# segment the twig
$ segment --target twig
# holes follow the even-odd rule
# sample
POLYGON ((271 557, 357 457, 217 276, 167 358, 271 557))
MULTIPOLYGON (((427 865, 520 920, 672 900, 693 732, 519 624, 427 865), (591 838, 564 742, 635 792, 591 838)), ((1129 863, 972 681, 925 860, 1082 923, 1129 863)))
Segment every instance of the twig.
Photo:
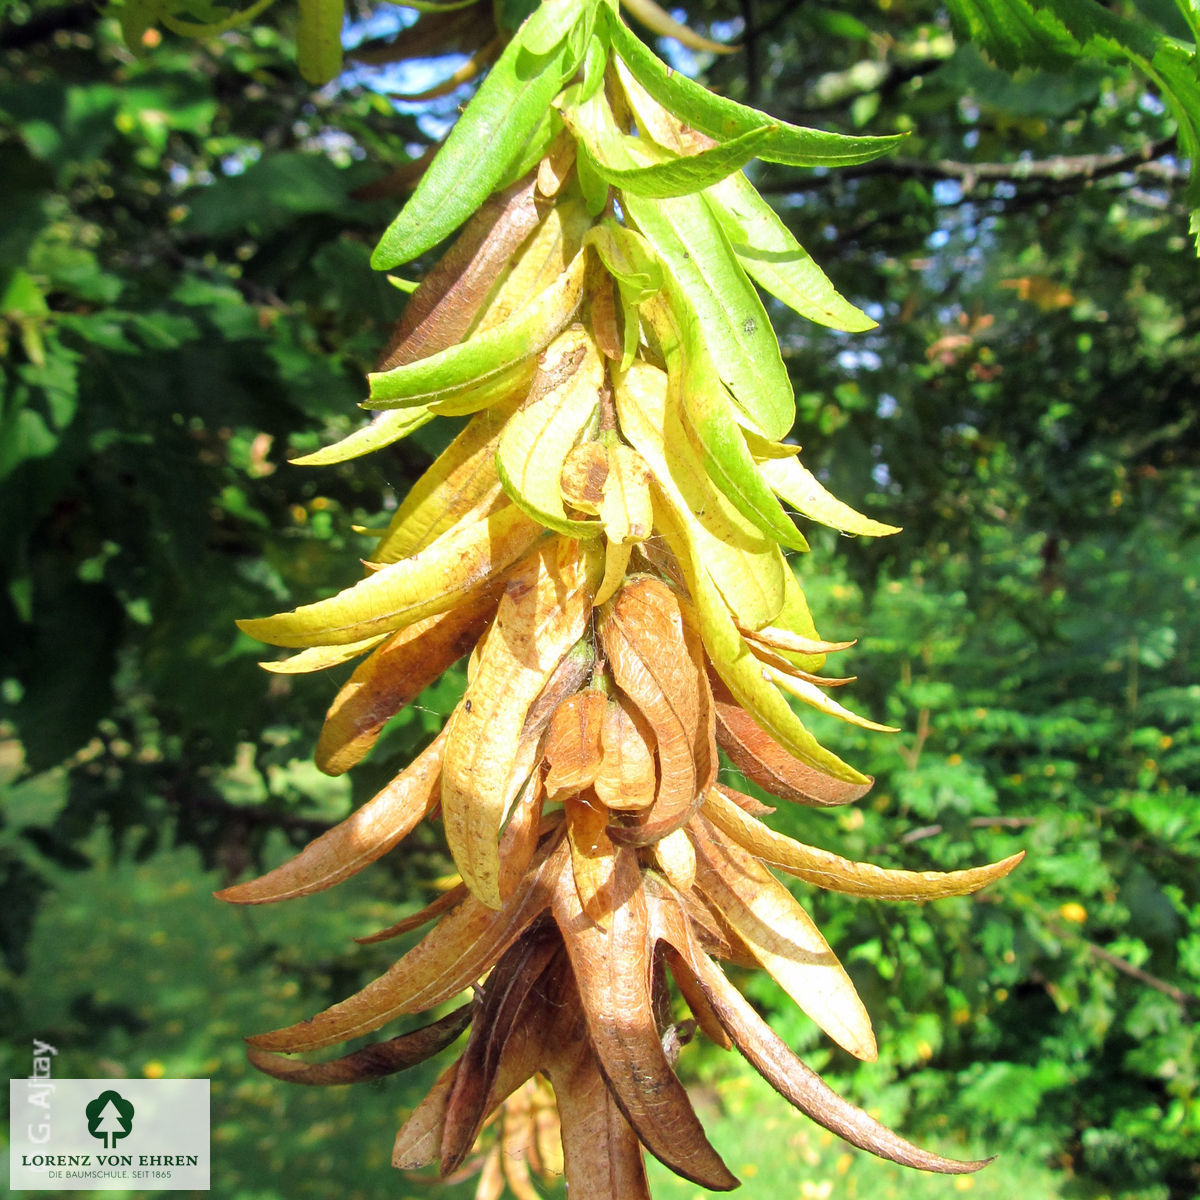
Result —
MULTIPOLYGON (((972 817, 966 824, 971 828, 982 828, 997 827, 1013 829, 1034 826, 1039 822, 1040 818, 1030 816, 1026 817, 1016 816, 972 817)), ((933 824, 910 830, 899 838, 900 844, 912 844, 938 835, 946 831, 943 824, 933 824)))
POLYGON ((1149 973, 1092 941, 1052 920, 1047 920, 1046 925, 1056 936, 1066 939, 1074 939, 1080 942, 1092 956, 1141 983, 1169 997, 1183 1008, 1200 1004, 1200 996, 1185 991, 1177 986, 1149 973))
POLYGON ((1089 940, 1080 938, 1089 953, 1117 970, 1167 996, 1183 1007, 1200 1004, 1200 997, 1186 992, 1174 985, 1147 972, 1089 940))

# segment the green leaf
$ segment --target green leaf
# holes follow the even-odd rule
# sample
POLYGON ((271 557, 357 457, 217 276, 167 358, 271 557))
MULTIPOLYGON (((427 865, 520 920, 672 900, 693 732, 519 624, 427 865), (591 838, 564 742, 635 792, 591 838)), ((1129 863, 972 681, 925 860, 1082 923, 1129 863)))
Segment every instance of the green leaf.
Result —
POLYGON ((681 401, 687 420, 685 426, 708 475, 740 513, 775 541, 794 550, 808 550, 808 544, 787 515, 759 471, 732 414, 730 401, 708 354, 695 316, 687 306, 676 303, 670 311, 666 305, 654 305, 646 312, 654 326, 674 389, 681 401))
POLYGON ((434 414, 425 406, 391 410, 377 416, 366 426, 330 445, 292 460, 293 465, 322 466, 344 462, 361 456, 396 442, 432 420, 434 414))
MULTIPOLYGON (((497 187, 540 126, 555 96, 577 65, 567 35, 578 13, 574 0, 544 5, 537 16, 554 9, 561 31, 557 44, 542 54, 531 53, 523 39, 533 19, 511 40, 458 121, 405 207, 385 232, 370 261, 378 269, 391 269, 431 249, 468 219, 497 187)), ((548 28, 549 15, 535 27, 538 35, 548 28)))
POLYGON ((543 0, 522 25, 517 35, 528 53, 539 56, 551 53, 567 38, 571 43, 576 66, 581 60, 586 39, 576 35, 580 27, 589 24, 598 0, 543 0))
POLYGON ((239 9, 221 20, 201 23, 184 20, 162 11, 168 4, 162 3, 157 6, 160 10, 158 17, 167 28, 174 32, 187 36, 199 38, 213 37, 247 24, 273 4, 275 0, 258 0, 244 9, 239 9))
POLYGON ((545 111, 526 144, 497 183, 492 191, 503 191, 536 167, 547 152, 562 128, 561 116, 552 108, 545 111))
POLYGON ((124 0, 118 14, 123 38, 127 48, 138 58, 144 57, 146 48, 142 41, 143 35, 159 18, 161 9, 165 6, 165 0, 124 0))
POLYGON ((787 565, 777 544, 739 511, 709 477, 686 429, 677 392, 678 379, 639 358, 627 371, 613 372, 614 396, 621 430, 652 472, 655 514, 663 504, 674 513, 688 552, 713 580, 729 610, 734 611, 745 628, 759 629, 777 620, 786 599, 787 565))
POLYGON ((612 220, 606 220, 590 229, 584 243, 594 248, 608 272, 628 294, 632 303, 641 304, 660 291, 664 283, 664 271, 645 239, 635 231, 612 220))
MULTIPOLYGON (((1191 227, 1200 252, 1200 78, 1197 68, 1196 48, 1167 35, 1158 25, 1114 12, 1091 0, 1048 0, 1035 4, 1027 0, 951 0, 949 7, 956 28, 975 42, 1001 66, 1012 72, 1030 66, 1064 71, 1074 68, 1081 58, 1110 63, 1128 62, 1140 69, 1157 86, 1178 124, 1180 144, 1193 167, 1185 199, 1192 210, 1191 227)), ((1194 13, 1194 5, 1183 10, 1194 13)))
POLYGON ((776 339, 762 303, 702 195, 652 200, 630 195, 624 198, 626 213, 670 271, 700 323, 702 334, 718 371, 753 430, 771 439, 782 439, 790 430, 795 418, 793 390, 776 339))
POLYGON ((371 385, 370 407, 383 408, 429 403, 466 386, 473 389, 492 380, 500 380, 519 371, 521 362, 544 349, 575 313, 581 299, 587 252, 578 253, 570 267, 529 305, 500 324, 461 343, 427 357, 368 377, 371 385))
POLYGON ((319 86, 328 82, 340 72, 342 65, 341 31, 345 8, 345 0, 298 0, 299 18, 297 29, 297 60, 300 74, 307 82, 319 86))
POLYGON ((333 596, 271 617, 237 621, 239 629, 262 642, 292 648, 350 644, 411 625, 423 617, 446 611, 480 589, 530 548, 545 533, 513 505, 507 505, 474 523, 451 530, 412 557, 383 565, 363 580, 333 596))
POLYGON ((778 123, 762 112, 714 94, 700 84, 668 69, 614 14, 605 13, 613 46, 635 77, 650 94, 682 121, 722 142, 772 124, 776 130, 757 156, 766 161, 806 167, 851 165, 866 162, 892 150, 903 140, 902 136, 855 137, 778 123))
POLYGON ((802 316, 823 325, 848 332, 860 332, 875 327, 876 322, 840 295, 823 271, 797 241, 781 219, 744 176, 738 173, 709 189, 706 197, 714 214, 731 243, 740 263, 754 281, 802 316))
POLYGON ((772 124, 749 130, 740 136, 694 155, 678 156, 670 154, 647 139, 635 139, 621 132, 602 91, 597 91, 589 101, 574 108, 563 105, 563 120, 582 143, 597 173, 608 183, 626 193, 651 198, 675 197, 700 191, 738 171, 768 143, 780 126, 772 124))

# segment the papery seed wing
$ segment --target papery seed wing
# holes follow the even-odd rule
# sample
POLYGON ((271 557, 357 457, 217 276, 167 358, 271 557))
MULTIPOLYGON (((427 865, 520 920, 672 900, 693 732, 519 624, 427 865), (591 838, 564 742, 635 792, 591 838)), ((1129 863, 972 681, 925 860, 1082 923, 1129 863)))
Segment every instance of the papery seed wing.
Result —
POLYGON ((506 826, 500 838, 497 852, 499 860, 499 889, 502 899, 506 899, 518 889, 536 850, 542 821, 543 789, 540 773, 534 769, 537 753, 537 738, 523 737, 522 751, 510 776, 510 790, 515 788, 518 780, 522 780, 506 826))
POLYGON ((538 224, 540 215, 536 200, 535 181, 531 178, 516 182, 500 194, 489 197, 446 253, 436 264, 413 293, 376 369, 382 371, 410 362, 458 343, 466 334, 484 300, 513 255, 538 224))
POLYGON ((548 768, 545 778, 546 795, 552 802, 590 787, 594 781, 602 759, 601 735, 608 702, 604 693, 594 689, 587 689, 567 698, 555 711, 548 728, 544 751, 544 759, 548 768))
POLYGON ((596 280, 587 287, 590 301, 586 320, 605 359, 615 362, 621 362, 624 354, 624 343, 617 316, 617 284, 599 271, 596 280))
POLYGON ((446 1048, 465 1030, 472 1020, 472 1006, 464 1005, 438 1021, 407 1034, 368 1046, 330 1062, 312 1064, 300 1062, 249 1047, 247 1053, 248 1061, 260 1071, 287 1082, 311 1086, 345 1085, 394 1074, 424 1061, 446 1048))
POLYGON ((701 563, 741 622, 752 629, 776 619, 784 602, 786 565, 778 546, 738 512, 709 479, 682 426, 677 403, 669 397, 669 379, 665 372, 639 359, 625 372, 613 371, 615 400, 622 431, 652 471, 654 486, 673 515, 688 556, 701 563))
POLYGON ((452 609, 465 596, 485 587, 543 536, 545 530, 513 505, 508 505, 471 525, 450 531, 415 556, 381 568, 360 582, 327 599, 272 617, 239 621, 237 626, 252 637, 270 644, 293 647, 347 644, 405 627, 426 616, 452 609))
POLYGON ((495 1142, 487 1152, 480 1169, 473 1200, 503 1200, 506 1185, 502 1160, 502 1151, 499 1142, 495 1142))
POLYGON ((564 274, 560 275, 520 312, 487 331, 475 333, 466 341, 419 360, 370 375, 370 408, 406 407, 438 401, 457 388, 474 387, 513 369, 513 365, 542 351, 570 321, 581 302, 587 254, 580 252, 564 274))
POLYGON ((684 637, 683 622, 678 601, 665 583, 644 576, 621 589, 600 622, 599 631, 610 669, 618 687, 644 717, 654 734, 658 755, 660 779, 655 804, 648 817, 655 830, 687 817, 699 793, 697 750, 705 741, 705 732, 701 728, 700 668, 692 662, 684 637))
POLYGON ((566 517, 560 480, 565 459, 578 440, 596 423, 604 371, 600 353, 590 337, 586 337, 583 360, 562 383, 509 419, 497 446, 496 467, 502 484, 509 497, 532 518, 565 535, 578 537, 599 536, 599 524, 566 517))
POLYGON ((444 1163, 453 1163, 470 1149, 490 1116, 510 1096, 547 1063, 559 1046, 584 1040, 583 1023, 578 1004, 571 1004, 573 985, 559 938, 553 937, 557 953, 529 987, 518 979, 511 994, 499 998, 507 1000, 507 1008, 498 1014, 498 1024, 508 1031, 501 1037, 483 1040, 482 1050, 499 1053, 493 1069, 487 1066, 486 1054, 483 1061, 491 1080, 486 1095, 475 1099, 471 1084, 460 1103, 470 1102, 477 1119, 473 1129, 469 1126, 467 1108, 463 1107, 461 1125, 452 1127, 453 1112, 448 1098, 440 1152, 444 1163))
POLYGON ((555 197, 566 185, 570 178, 576 155, 574 139, 564 132, 559 135, 539 165, 536 177, 537 190, 540 195, 549 198, 555 197))
POLYGON ((522 738, 541 736, 557 708, 584 685, 592 673, 595 661, 595 649, 590 640, 584 638, 577 642, 562 659, 529 709, 521 732, 522 738))
POLYGON ((585 632, 591 595, 572 545, 552 542, 542 549, 528 570, 513 578, 500 604, 474 678, 450 721, 442 793, 443 820, 450 849, 462 877, 475 895, 495 908, 501 904, 497 839, 505 814, 508 783, 520 746, 520 736, 528 710, 565 655, 585 632))
POLYGON ((678 891, 684 892, 690 891, 695 881, 696 865, 695 851, 691 841, 684 829, 678 828, 654 843, 652 849, 656 861, 665 876, 678 891))
POLYGON ((603 486, 609 469, 607 452, 602 443, 593 440, 584 442, 570 451, 565 459, 560 477, 560 484, 563 497, 570 506, 589 515, 598 515, 603 497, 603 486))
POLYGON ((447 736, 445 728, 431 744, 383 790, 350 816, 306 846, 297 856, 259 878, 215 893, 218 899, 241 904, 270 903, 326 890, 354 874, 389 851, 438 805, 440 794, 441 771, 447 736))
POLYGON ((627 575, 634 547, 631 543, 619 543, 606 538, 604 545, 604 566, 603 575, 593 600, 597 608, 611 599, 623 584, 627 575))
POLYGON ((734 987, 715 963, 702 953, 683 928, 681 954, 737 1048, 766 1081, 799 1110, 845 1141, 880 1157, 905 1165, 944 1174, 961 1174, 979 1170, 991 1160, 964 1162, 944 1158, 916 1147, 834 1092, 818 1075, 798 1059, 734 987))
POLYGON ((532 1183, 529 1160, 533 1145, 533 1129, 528 1098, 524 1088, 513 1093, 502 1110, 501 1146, 503 1173, 506 1182, 516 1200, 542 1200, 532 1183))
POLYGON ((678 989, 701 1032, 711 1041, 725 1050, 731 1049, 733 1043, 704 992, 687 966, 672 949, 668 948, 665 956, 665 960, 678 989))
POLYGON ((442 533, 499 497, 501 486, 495 467, 495 452, 504 425, 522 398, 518 395, 478 413, 413 486, 389 522, 387 529, 373 553, 373 561, 384 563, 406 558, 422 550, 442 533))
POLYGON ((765 867, 698 818, 689 829, 697 849, 697 887, 720 913, 772 977, 827 1034, 856 1057, 872 1062, 878 1055, 869 1017, 848 975, 807 913, 765 867))
POLYGON ((620 900, 607 931, 594 923, 584 912, 572 885, 556 888, 552 911, 565 941, 579 989, 591 1044, 613 1097, 647 1149, 678 1174, 712 1190, 729 1190, 739 1183, 709 1143, 686 1095, 664 1054, 654 1016, 650 982, 652 961, 646 904, 634 851, 617 849, 615 891, 620 900))
POLYGON ((601 732, 602 757, 593 783, 598 797, 611 810, 635 812, 650 808, 658 785, 654 758, 655 743, 653 731, 637 709, 621 696, 608 700, 601 732))
POLYGON ((393 635, 357 668, 338 693, 328 711, 316 746, 315 761, 320 770, 329 775, 340 775, 359 763, 374 745, 387 722, 470 650, 486 629, 497 605, 496 589, 477 592, 450 611, 425 618, 393 635))
POLYGON ((438 922, 432 930, 385 973, 355 995, 304 1022, 247 1040, 257 1048, 289 1053, 316 1049, 373 1031, 398 1015, 426 1010, 449 999, 474 982, 549 904, 550 883, 561 875, 568 858, 565 841, 531 873, 502 910, 492 910, 472 896, 438 922))
POLYGON ((874 780, 868 777, 865 783, 851 783, 822 772, 795 757, 769 735, 734 699, 721 679, 710 675, 715 705, 717 742, 740 772, 769 792, 781 798, 815 806, 838 806, 858 800, 870 790, 874 780))
POLYGON ((594 921, 605 928, 609 927, 612 912, 618 900, 615 890, 616 851, 606 829, 611 815, 594 801, 594 792, 581 795, 567 795, 563 801, 570 847, 573 879, 584 912, 594 921))
POLYGON ((746 813, 720 788, 714 788, 706 795, 703 812, 714 825, 757 859, 822 888, 859 896, 897 901, 917 901, 970 894, 1008 874, 1025 857, 1023 852, 986 866, 949 872, 896 870, 848 860, 830 852, 797 842, 771 829, 746 813))
POLYGON ((619 543, 644 541, 652 535, 653 521, 649 466, 635 450, 617 441, 608 446, 608 468, 602 487, 602 497, 599 512, 608 538, 619 543))
POLYGON ((454 1170, 467 1155, 488 1113, 484 1106, 494 1084, 506 1044, 527 1006, 528 993, 538 987, 548 966, 563 946, 552 923, 541 923, 528 931, 502 957, 486 980, 475 1006, 471 1033, 460 1060, 460 1068, 447 1105, 441 1149, 441 1169, 443 1176, 454 1170))
POLYGON ((416 1170, 438 1161, 447 1102, 459 1068, 459 1063, 455 1061, 441 1073, 434 1085, 413 1111, 399 1131, 393 1149, 392 1166, 402 1170, 416 1170))
POLYGON ((393 939, 424 925, 460 904, 470 894, 465 885, 458 883, 416 912, 373 934, 357 937, 353 939, 360 944, 372 944, 393 939))
MULTIPOLYGON (((544 1182, 549 1183, 564 1175, 564 1161, 561 1125, 553 1091, 547 1079, 538 1079, 534 1084, 533 1107, 536 1159, 535 1168, 544 1182)), ((544 1066, 542 1071, 548 1071, 548 1066, 544 1066)))
POLYGON ((572 1200, 650 1200, 641 1144, 613 1098, 585 1036, 559 1054, 548 1059, 545 1069, 554 1087, 561 1127, 562 1148, 567 1188, 572 1200))

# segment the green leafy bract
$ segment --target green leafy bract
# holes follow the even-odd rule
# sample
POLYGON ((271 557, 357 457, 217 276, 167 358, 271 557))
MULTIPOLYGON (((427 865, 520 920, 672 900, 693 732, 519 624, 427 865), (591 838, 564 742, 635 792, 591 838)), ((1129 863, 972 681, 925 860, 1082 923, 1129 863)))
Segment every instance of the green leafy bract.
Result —
POLYGON ((746 423, 756 432, 775 440, 789 433, 795 417, 792 387, 774 333, 759 295, 747 277, 702 194, 650 201, 633 195, 624 197, 626 213, 673 275, 687 304, 695 311, 705 341, 722 380, 727 384, 746 423))
POLYGON ((391 223, 372 256, 372 266, 388 270, 423 254, 459 227, 500 184, 514 159, 520 157, 545 118, 551 102, 578 65, 577 48, 568 34, 585 13, 589 0, 548 0, 522 27, 502 53, 398 217, 391 223))
POLYGON ((727 140, 771 124, 776 130, 756 156, 766 161, 805 167, 851 165, 868 161, 891 151, 903 140, 902 136, 855 137, 779 123, 759 111, 718 96, 687 77, 670 70, 614 15, 605 13, 612 44, 629 69, 650 94, 684 122, 719 140, 727 140))

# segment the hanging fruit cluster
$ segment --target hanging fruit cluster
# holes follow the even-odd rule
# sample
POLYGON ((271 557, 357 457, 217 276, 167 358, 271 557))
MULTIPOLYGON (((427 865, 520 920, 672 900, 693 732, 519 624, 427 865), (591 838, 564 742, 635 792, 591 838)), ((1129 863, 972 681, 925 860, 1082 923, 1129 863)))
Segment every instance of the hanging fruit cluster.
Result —
POLYGON ((438 415, 471 415, 466 427, 410 491, 370 557, 366 578, 332 598, 241 626, 259 640, 299 652, 271 669, 308 672, 366 655, 332 705, 316 753, 323 771, 341 774, 364 757, 389 719, 467 653, 466 692, 435 740, 377 796, 282 867, 220 895, 254 905, 328 889, 392 849, 422 820, 440 818, 462 883, 384 937, 436 921, 421 941, 361 992, 300 1024, 250 1039, 256 1066, 299 1083, 343 1083, 393 1072, 443 1050, 470 1027, 464 1048, 398 1134, 394 1164, 457 1171, 494 1111, 509 1102, 484 1181, 494 1196, 502 1170, 554 1169, 545 1129, 561 1128, 561 1160, 571 1197, 645 1198, 643 1147, 680 1175, 717 1191, 738 1183, 709 1141, 672 1066, 682 1040, 696 1028, 721 1047, 735 1046, 787 1100, 847 1141, 898 1162, 949 1173, 979 1168, 919 1150, 837 1095, 773 1033, 718 965, 761 966, 835 1042, 863 1060, 877 1054, 870 1018, 836 955, 772 868, 819 887, 895 901, 967 894, 1007 873, 1020 858, 950 874, 882 869, 789 840, 760 819, 773 810, 718 782, 720 749, 744 776, 784 800, 827 807, 859 799, 872 783, 811 735, 790 701, 877 729, 829 696, 824 660, 848 644, 820 638, 784 549, 808 549, 784 503, 809 519, 862 535, 894 533, 829 496, 786 441, 795 416, 791 386, 756 284, 810 319, 852 332, 872 323, 841 297, 739 170, 753 157, 805 167, 858 163, 888 150, 895 139, 846 137, 782 124, 672 73, 627 29, 610 0, 546 0, 510 40, 373 258, 388 270, 463 231, 415 293, 369 389, 373 423, 306 461, 337 462, 391 443, 438 415), (449 1002, 474 986, 475 999, 424 1028, 315 1066, 281 1056, 331 1046, 449 1002))

